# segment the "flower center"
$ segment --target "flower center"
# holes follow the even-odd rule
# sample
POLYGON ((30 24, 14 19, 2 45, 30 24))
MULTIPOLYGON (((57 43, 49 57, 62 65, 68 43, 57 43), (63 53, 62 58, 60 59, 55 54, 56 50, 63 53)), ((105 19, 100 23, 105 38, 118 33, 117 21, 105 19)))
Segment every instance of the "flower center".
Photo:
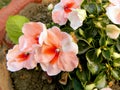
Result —
POLYGON ((51 59, 50 64, 54 64, 58 59, 60 51, 60 49, 58 48, 54 50, 56 51, 56 53, 52 60, 51 59))
POLYGON ((56 53, 59 53, 60 51, 60 49, 58 47, 56 50, 56 53))
POLYGON ((39 43, 39 38, 37 37, 35 37, 35 40, 38 45, 39 43))
POLYGON ((20 54, 19 54, 17 58, 19 58, 19 62, 21 62, 27 60, 30 54, 31 53, 22 53, 20 54))
POLYGON ((64 6, 64 9, 67 14, 68 13, 72 11, 71 8, 72 6, 73 8, 74 3, 72 2, 67 4, 64 6))
POLYGON ((34 36, 34 39, 38 45, 39 43, 39 35, 38 34, 34 36))

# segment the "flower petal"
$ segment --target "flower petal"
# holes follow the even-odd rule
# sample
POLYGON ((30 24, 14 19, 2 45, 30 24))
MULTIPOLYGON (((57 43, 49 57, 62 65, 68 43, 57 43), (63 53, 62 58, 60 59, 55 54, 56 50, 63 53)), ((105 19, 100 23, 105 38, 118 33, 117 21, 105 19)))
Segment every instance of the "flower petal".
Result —
POLYGON ((34 58, 34 52, 30 52, 29 54, 30 55, 26 57, 26 55, 24 58, 24 55, 20 56, 22 55, 20 54, 25 54, 25 52, 21 52, 19 49, 19 45, 16 45, 12 48, 14 49, 10 49, 7 54, 6 56, 7 60, 7 66, 8 70, 12 71, 14 71, 12 72, 17 71, 23 68, 32 69, 35 67, 36 67, 37 63, 34 58))
POLYGON ((47 45, 43 45, 42 48, 40 47, 36 49, 35 54, 35 58, 37 62, 42 63, 49 63, 55 55, 55 51, 53 46, 47 45))
POLYGON ((62 71, 58 68, 57 64, 52 64, 54 65, 48 64, 41 64, 43 63, 40 64, 43 70, 46 71, 49 76, 53 76, 58 74, 62 71))
POLYGON ((38 43, 37 42, 36 40, 35 40, 31 37, 27 37, 23 35, 21 37, 20 35, 19 42, 19 47, 21 51, 31 51, 33 49, 33 45, 38 43))
POLYGON ((119 29, 116 25, 110 24, 106 26, 106 30, 107 36, 113 39, 117 39, 119 37, 120 31, 120 27, 119 29))
POLYGON ((80 4, 82 3, 82 0, 61 0, 61 2, 60 3, 64 5, 62 6, 64 6, 70 3, 74 3, 75 4, 71 7, 75 9, 76 8, 80 8, 80 4))
POLYGON ((111 21, 116 24, 120 24, 120 6, 119 5, 115 6, 112 5, 112 6, 107 7, 106 10, 106 14, 111 21))
POLYGON ((75 53, 69 52, 65 53, 67 52, 62 52, 60 55, 58 63, 58 67, 63 71, 73 71, 75 67, 76 68, 78 65, 78 59, 75 53))
POLYGON ((34 52, 31 52, 30 54, 30 58, 29 56, 28 60, 24 61, 23 64, 23 68, 30 69, 32 69, 36 67, 37 65, 37 63, 34 56, 34 52))
POLYGON ((67 21, 67 18, 65 14, 64 10, 60 4, 56 4, 52 12, 52 18, 53 22, 54 22, 60 25, 65 25, 67 21))
POLYGON ((24 35, 29 36, 35 36, 37 33, 39 35, 43 30, 44 28, 45 30, 45 25, 43 23, 39 22, 31 22, 24 24, 24 25, 22 29, 22 33, 23 31, 24 35))
POLYGON ((61 43, 60 44, 62 37, 60 29, 57 27, 53 27, 48 30, 48 31, 46 40, 44 41, 46 45, 47 44, 50 45, 51 44, 55 46, 56 47, 61 47, 59 46, 61 43))
POLYGON ((57 64, 52 65, 50 64, 48 68, 47 73, 48 75, 53 76, 58 74, 62 71, 58 68, 57 64))
POLYGON ((82 26, 83 22, 86 17, 86 11, 81 9, 74 9, 68 16, 68 18, 70 22, 70 26, 75 30, 81 26, 82 26))
POLYGON ((6 56, 7 60, 7 69, 14 72, 14 71, 18 71, 18 70, 22 69, 23 64, 21 63, 17 63, 15 59, 16 55, 19 53, 18 49, 19 47, 20 46, 16 45, 12 48, 14 49, 10 49, 7 54, 6 56))
POLYGON ((120 5, 120 0, 109 0, 112 4, 116 5, 120 5))
POLYGON ((14 72, 22 69, 23 67, 23 63, 21 63, 15 62, 14 60, 12 61, 7 62, 7 69, 10 71, 14 72))
POLYGON ((105 88, 99 89, 102 90, 113 90, 111 88, 107 87, 105 88))
POLYGON ((78 52, 78 47, 76 43, 74 42, 73 41, 71 36, 70 38, 70 35, 64 32, 62 32, 62 50, 65 52, 74 52, 76 55, 78 52))

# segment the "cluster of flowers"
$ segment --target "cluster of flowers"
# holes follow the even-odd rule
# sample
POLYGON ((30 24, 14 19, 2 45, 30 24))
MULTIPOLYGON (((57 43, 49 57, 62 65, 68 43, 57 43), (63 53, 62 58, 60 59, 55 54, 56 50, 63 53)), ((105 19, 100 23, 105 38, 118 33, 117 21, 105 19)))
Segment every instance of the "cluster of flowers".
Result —
POLYGON ((82 5, 83 0, 61 0, 60 3, 56 4, 53 11, 52 12, 52 18, 54 22, 60 25, 65 25, 67 22, 68 19, 70 22, 70 26, 75 30, 81 26, 82 26, 83 22, 85 19, 87 15, 86 16, 86 11, 85 10, 80 8, 81 3, 82 5))
POLYGON ((19 39, 19 44, 14 46, 13 49, 9 50, 7 56, 7 62, 8 70, 13 71, 17 71, 23 68, 32 69, 35 67, 36 67, 37 63, 40 63, 42 69, 48 73, 48 75, 56 75, 62 71, 71 71, 78 66, 78 59, 76 55, 78 52, 78 48, 77 44, 74 43, 71 36, 68 34, 64 32, 61 32, 59 28, 55 26, 47 30, 44 24, 39 22, 29 22, 24 25, 22 30, 23 34, 19 39))
MULTIPOLYGON (((22 29, 23 34, 19 39, 19 44, 14 46, 13 49, 9 50, 7 56, 7 64, 8 70, 13 71, 17 71, 23 68, 32 69, 36 66, 39 62, 43 70, 47 72, 48 75, 56 75, 62 71, 73 71, 73 69, 77 67, 79 61, 76 55, 78 52, 78 48, 77 44, 73 42, 72 37, 68 34, 64 32, 61 32, 59 28, 55 26, 47 30, 45 25, 43 23, 39 22, 31 22, 24 24, 24 25, 22 29)), ((62 25, 66 24, 67 20, 68 19, 69 19, 71 23, 71 27, 74 29, 76 29, 81 26, 86 16, 86 14, 85 10, 80 9, 80 5, 82 2, 82 0, 61 0, 61 2, 57 4, 52 12, 52 18, 54 22, 60 25, 62 25)))

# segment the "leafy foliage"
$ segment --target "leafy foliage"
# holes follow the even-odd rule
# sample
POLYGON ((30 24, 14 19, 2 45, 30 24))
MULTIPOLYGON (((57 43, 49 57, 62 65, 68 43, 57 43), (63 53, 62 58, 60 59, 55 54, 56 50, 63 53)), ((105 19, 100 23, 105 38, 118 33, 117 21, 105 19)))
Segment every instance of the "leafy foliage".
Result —
MULTIPOLYGON (((97 87, 97 88, 102 89, 100 88, 106 87, 111 80, 120 80, 120 68, 119 70, 120 64, 120 56, 119 58, 120 47, 119 42, 120 44, 120 39, 118 38, 117 40, 113 40, 108 37, 107 36, 105 30, 107 24, 111 23, 111 22, 105 14, 105 10, 104 5, 105 7, 108 3, 108 0, 97 0, 99 1, 93 0, 84 0, 83 5, 82 3, 82 8, 86 10, 87 12, 87 18, 84 22, 82 27, 81 27, 75 31, 74 32, 78 40, 77 43, 79 47, 79 50, 78 57, 80 61, 81 68, 78 67, 77 71, 76 69, 76 75, 73 77, 77 77, 81 83, 84 89, 85 90, 91 90, 97 87), (115 54, 117 51, 117 55, 115 54), (102 2, 97 2, 100 1, 102 2)), ((62 30, 64 30, 64 27, 61 27, 62 30)), ((70 26, 65 26, 65 28, 68 27, 70 26)), ((73 80, 74 82, 74 78, 72 78, 73 80)), ((81 90, 83 89, 78 89, 81 90)), ((75 90, 77 90, 76 88, 75 90)))

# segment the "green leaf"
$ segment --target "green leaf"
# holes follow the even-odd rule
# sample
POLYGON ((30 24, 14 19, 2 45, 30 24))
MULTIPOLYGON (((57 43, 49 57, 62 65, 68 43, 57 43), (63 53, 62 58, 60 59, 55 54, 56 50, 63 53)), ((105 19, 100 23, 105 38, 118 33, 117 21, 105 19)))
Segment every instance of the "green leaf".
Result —
POLYGON ((105 73, 101 72, 96 78, 94 82, 96 85, 96 87, 100 89, 106 86, 107 80, 106 82, 106 77, 105 73))
POLYGON ((79 34, 84 37, 85 37, 85 35, 84 31, 80 28, 79 30, 79 34))
POLYGON ((6 28, 7 34, 10 39, 13 43, 17 44, 18 42, 19 37, 22 35, 22 28, 25 23, 29 22, 29 21, 26 17, 18 15, 14 16, 10 16, 7 21, 6 26, 6 28))
POLYGON ((86 85, 85 90, 93 90, 96 86, 93 82, 92 84, 86 85))
POLYGON ((87 11, 88 12, 91 14, 96 14, 97 12, 97 5, 94 3, 89 3, 84 6, 84 7, 87 11))
POLYGON ((118 59, 113 60, 113 66, 116 67, 120 67, 120 58, 116 58, 118 59))
POLYGON ((111 58, 111 54, 110 50, 103 50, 102 53, 103 57, 108 60, 112 59, 111 58))
POLYGON ((72 81, 74 90, 83 90, 83 88, 80 82, 81 81, 79 81, 75 78, 74 77, 72 81))
POLYGON ((88 79, 90 78, 89 73, 90 72, 87 72, 84 70, 80 72, 80 70, 77 70, 76 73, 77 76, 80 81, 84 83, 87 83, 88 79))
POLYGON ((120 77, 118 71, 112 69, 111 72, 112 76, 117 80, 120 80, 120 77))
POLYGON ((116 46, 119 52, 120 52, 120 41, 118 39, 117 42, 116 46))
POLYGON ((89 49, 91 48, 91 47, 87 41, 83 39, 82 39, 78 41, 79 50, 79 54, 83 54, 84 53, 89 49))
POLYGON ((97 60, 97 55, 95 50, 93 49, 91 50, 89 50, 86 54, 86 58, 88 62, 91 61, 95 62, 96 58, 97 60))
POLYGON ((99 41, 99 45, 102 46, 106 46, 107 44, 106 38, 102 36, 99 41))
POLYGON ((99 70, 99 68, 98 64, 95 63, 90 61, 90 62, 87 63, 87 66, 89 70, 92 74, 96 74, 99 70))
POLYGON ((86 54, 86 58, 88 62, 87 61, 87 66, 89 70, 92 74, 97 74, 102 68, 101 64, 99 63, 103 60, 102 59, 100 55, 98 58, 96 50, 92 49, 93 50, 89 50, 86 54), (99 64, 100 64, 100 65, 99 66, 99 64))

